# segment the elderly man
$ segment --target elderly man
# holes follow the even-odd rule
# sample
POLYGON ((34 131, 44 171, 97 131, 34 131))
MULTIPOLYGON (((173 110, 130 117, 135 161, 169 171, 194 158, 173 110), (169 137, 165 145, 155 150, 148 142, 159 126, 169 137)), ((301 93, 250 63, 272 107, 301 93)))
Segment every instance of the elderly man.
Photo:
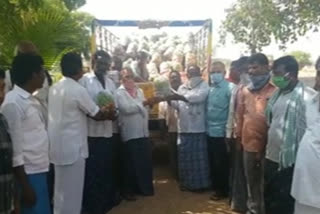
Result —
POLYGON ((208 151, 210 163, 212 187, 213 187, 214 193, 211 198, 213 200, 219 200, 228 196, 228 192, 229 166, 229 160, 226 141, 225 142, 226 130, 226 126, 228 118, 230 100, 234 84, 229 82, 225 80, 226 69, 223 63, 218 61, 213 63, 211 67, 211 70, 209 75, 210 79, 210 88, 208 97, 207 108, 207 124, 208 146, 208 151))
POLYGON ((290 195, 290 190, 292 181, 294 165, 299 144, 306 130, 306 107, 305 102, 311 98, 315 93, 313 89, 306 87, 298 79, 299 64, 293 56, 285 56, 276 60, 273 65, 273 76, 272 81, 279 88, 270 99, 268 103, 268 107, 266 113, 269 127, 268 138, 268 143, 266 149, 266 172, 265 179, 266 187, 265 191, 266 201, 266 212, 274 214, 292 214, 294 207, 294 201, 290 195))
POLYGON ((188 82, 179 87, 178 92, 179 94, 184 96, 185 100, 183 101, 174 101, 170 103, 178 111, 178 166, 180 185, 182 191, 200 191, 210 187, 207 146, 206 131, 206 121, 205 117, 206 107, 206 102, 209 90, 209 86, 201 77, 200 67, 196 66, 190 66, 187 70, 188 82))

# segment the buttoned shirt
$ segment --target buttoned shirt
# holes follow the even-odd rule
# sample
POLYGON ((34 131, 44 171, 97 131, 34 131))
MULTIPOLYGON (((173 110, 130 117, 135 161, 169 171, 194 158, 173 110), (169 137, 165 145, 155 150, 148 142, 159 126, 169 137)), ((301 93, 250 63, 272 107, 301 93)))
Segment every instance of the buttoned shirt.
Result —
POLYGON ((251 91, 246 87, 242 88, 242 90, 238 92, 236 115, 237 113, 237 136, 241 137, 241 142, 245 151, 252 152, 262 152, 265 148, 266 142, 267 144, 268 128, 267 123, 265 115, 265 110, 269 99, 272 95, 276 88, 271 84, 269 83, 258 91, 251 91))
POLYGON ((26 174, 32 174, 48 172, 49 160, 48 152, 49 148, 49 143, 48 134, 45 127, 45 121, 39 107, 40 103, 28 92, 16 85, 9 93, 8 91, 1 109, 2 113, 7 120, 9 129, 8 130, 12 140, 13 148, 13 167, 22 166, 23 164, 26 174))
POLYGON ((99 107, 95 104, 85 88, 76 81, 70 78, 65 77, 50 88, 48 108, 49 115, 48 130, 50 142, 50 154, 51 162, 57 165, 69 165, 75 163, 80 157, 84 158, 88 158, 88 148, 87 139, 88 135, 87 116, 88 115, 92 117, 96 115, 99 111, 99 107))
POLYGON ((225 137, 226 133, 226 126, 228 118, 230 100, 233 88, 234 88, 234 84, 230 83, 225 80, 224 80, 217 84, 213 84, 209 91, 207 105, 207 134, 211 137, 225 137))
POLYGON ((171 104, 177 111, 178 115, 178 133, 206 133, 206 102, 209 90, 209 86, 206 82, 202 81, 199 85, 191 89, 185 84, 179 87, 178 93, 184 96, 189 102, 177 101, 172 101, 171 104))
POLYGON ((137 88, 137 97, 132 97, 122 85, 119 88, 116 93, 116 97, 119 110, 119 123, 122 139, 125 143, 130 140, 142 138, 149 137, 148 122, 148 109, 142 105, 144 100, 145 100, 143 92, 141 89, 137 88))
MULTIPOLYGON (((116 88, 112 80, 105 76, 105 87, 104 89, 102 85, 94 73, 86 73, 79 81, 79 82, 82 86, 86 88, 90 96, 95 103, 97 102, 97 95, 101 92, 112 96, 113 98, 116 88)), ((97 121, 92 119, 88 117, 88 136, 91 137, 104 137, 108 138, 112 137, 112 122, 111 120, 101 121, 97 121)))

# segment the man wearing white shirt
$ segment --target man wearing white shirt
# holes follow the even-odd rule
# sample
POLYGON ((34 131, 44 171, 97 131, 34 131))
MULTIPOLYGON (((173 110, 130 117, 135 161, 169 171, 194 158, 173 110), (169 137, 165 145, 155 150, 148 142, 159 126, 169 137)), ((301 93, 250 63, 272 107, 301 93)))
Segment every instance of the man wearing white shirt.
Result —
MULTIPOLYGON (((116 198, 115 183, 112 167, 113 150, 112 137, 113 133, 112 120, 97 121, 88 117, 88 134, 89 156, 86 162, 85 178, 82 213, 96 214, 105 213, 115 206, 117 202, 116 198)), ((93 54, 92 59, 92 65, 93 71, 84 75, 79 81, 79 82, 88 92, 92 100, 97 102, 97 97, 102 93, 113 98, 115 92, 116 88, 112 80, 108 78, 106 72, 109 68, 111 63, 111 57, 104 51, 100 50, 93 54)), ((114 99, 113 99, 112 104, 114 104, 114 99)))
POLYGON ((292 184, 291 194, 295 199, 295 214, 320 214, 320 187, 319 183, 320 173, 320 134, 319 130, 320 126, 320 116, 319 107, 320 97, 317 93, 311 100, 306 103, 306 120, 307 128, 304 136, 300 142, 296 160, 293 179, 292 184))
POLYGON ((49 142, 47 132, 45 128, 45 121, 41 113, 38 108, 40 104, 31 94, 43 86, 45 75, 43 68, 43 61, 41 57, 33 54, 22 54, 15 57, 13 61, 11 74, 13 82, 16 86, 7 94, 1 109, 2 113, 6 118, 8 122, 9 130, 13 145, 13 167, 21 194, 21 214, 51 214, 50 209, 47 182, 47 175, 49 164, 48 150, 49 142))
POLYGON ((177 145, 178 149, 178 167, 180 187, 182 191, 202 191, 210 186, 209 166, 208 157, 206 131, 206 102, 209 90, 209 86, 201 77, 200 67, 196 66, 189 66, 187 70, 188 78, 188 82, 180 86, 178 90, 179 94, 184 96, 183 100, 171 102, 171 105, 178 111, 178 133, 179 133, 177 145))
POLYGON ((61 67, 64 78, 50 88, 49 95, 49 99, 48 110, 49 114, 48 131, 50 142, 50 155, 51 161, 55 166, 55 179, 54 202, 54 214, 80 214, 81 209, 85 170, 85 160, 88 156, 88 148, 87 139, 88 135, 87 116, 97 120, 105 120, 110 118, 109 109, 105 108, 100 109, 92 100, 86 89, 77 82, 82 76, 82 61, 80 56, 74 53, 69 53, 64 55, 61 61, 61 67))
POLYGON ((123 195, 126 200, 131 201, 136 200, 135 194, 141 194, 145 196, 150 196, 154 195, 152 165, 152 148, 149 140, 148 117, 148 110, 147 106, 152 106, 161 100, 157 98, 151 98, 146 101, 142 90, 137 87, 134 78, 134 74, 130 68, 126 68, 121 71, 121 77, 122 85, 116 90, 116 97, 119 108, 119 121, 121 134, 123 143, 124 157, 124 191, 123 195))

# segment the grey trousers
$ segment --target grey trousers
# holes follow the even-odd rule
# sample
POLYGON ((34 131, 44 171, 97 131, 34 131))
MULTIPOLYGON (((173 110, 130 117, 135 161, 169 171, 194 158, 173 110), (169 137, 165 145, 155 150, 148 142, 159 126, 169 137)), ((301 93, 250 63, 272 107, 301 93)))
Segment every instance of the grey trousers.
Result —
POLYGON ((247 214, 265 214, 264 197, 264 161, 262 157, 258 161, 256 157, 257 153, 244 151, 244 169, 247 183, 248 197, 247 205, 248 209, 247 214))
POLYGON ((243 150, 241 145, 240 142, 237 142, 235 140, 231 146, 232 158, 231 176, 230 181, 231 185, 230 198, 231 209, 234 211, 241 213, 245 213, 247 210, 247 194, 246 181, 244 172, 243 159, 243 150))

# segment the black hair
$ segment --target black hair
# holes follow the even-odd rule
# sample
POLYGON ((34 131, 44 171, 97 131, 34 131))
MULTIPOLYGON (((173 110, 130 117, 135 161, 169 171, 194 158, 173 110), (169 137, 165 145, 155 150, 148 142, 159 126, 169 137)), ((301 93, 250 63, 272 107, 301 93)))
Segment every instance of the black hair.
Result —
POLYGON ((269 61, 266 55, 261 53, 259 53, 252 55, 249 59, 249 64, 253 64, 256 63, 260 65, 264 65, 268 66, 269 65, 269 61))
POLYGON ((286 72, 287 72, 295 76, 296 78, 298 75, 299 69, 299 65, 296 59, 292 56, 284 56, 274 61, 272 68, 273 70, 282 65, 284 66, 286 72))
POLYGON ((6 75, 5 74, 5 70, 4 70, 0 68, 0 79, 5 79, 6 75))
POLYGON ((72 52, 66 54, 62 57, 61 62, 60 64, 63 76, 70 77, 72 77, 82 72, 82 66, 83 68, 81 56, 79 54, 72 52))
POLYGON ((110 65, 111 63, 111 57, 107 52, 102 50, 99 50, 97 51, 92 55, 91 66, 93 70, 94 66, 94 65, 99 58, 103 58, 106 59, 106 62, 107 60, 110 65))
POLYGON ((189 70, 194 70, 198 73, 201 74, 201 70, 199 66, 195 65, 192 65, 188 67, 187 72, 189 72, 189 70))
POLYGON ((27 53, 23 54, 20 54, 15 57, 14 58, 12 63, 11 76, 13 84, 18 84, 16 85, 21 86, 28 82, 28 81, 32 79, 33 73, 38 73, 42 71, 43 69, 44 62, 41 56, 33 54, 27 53))

